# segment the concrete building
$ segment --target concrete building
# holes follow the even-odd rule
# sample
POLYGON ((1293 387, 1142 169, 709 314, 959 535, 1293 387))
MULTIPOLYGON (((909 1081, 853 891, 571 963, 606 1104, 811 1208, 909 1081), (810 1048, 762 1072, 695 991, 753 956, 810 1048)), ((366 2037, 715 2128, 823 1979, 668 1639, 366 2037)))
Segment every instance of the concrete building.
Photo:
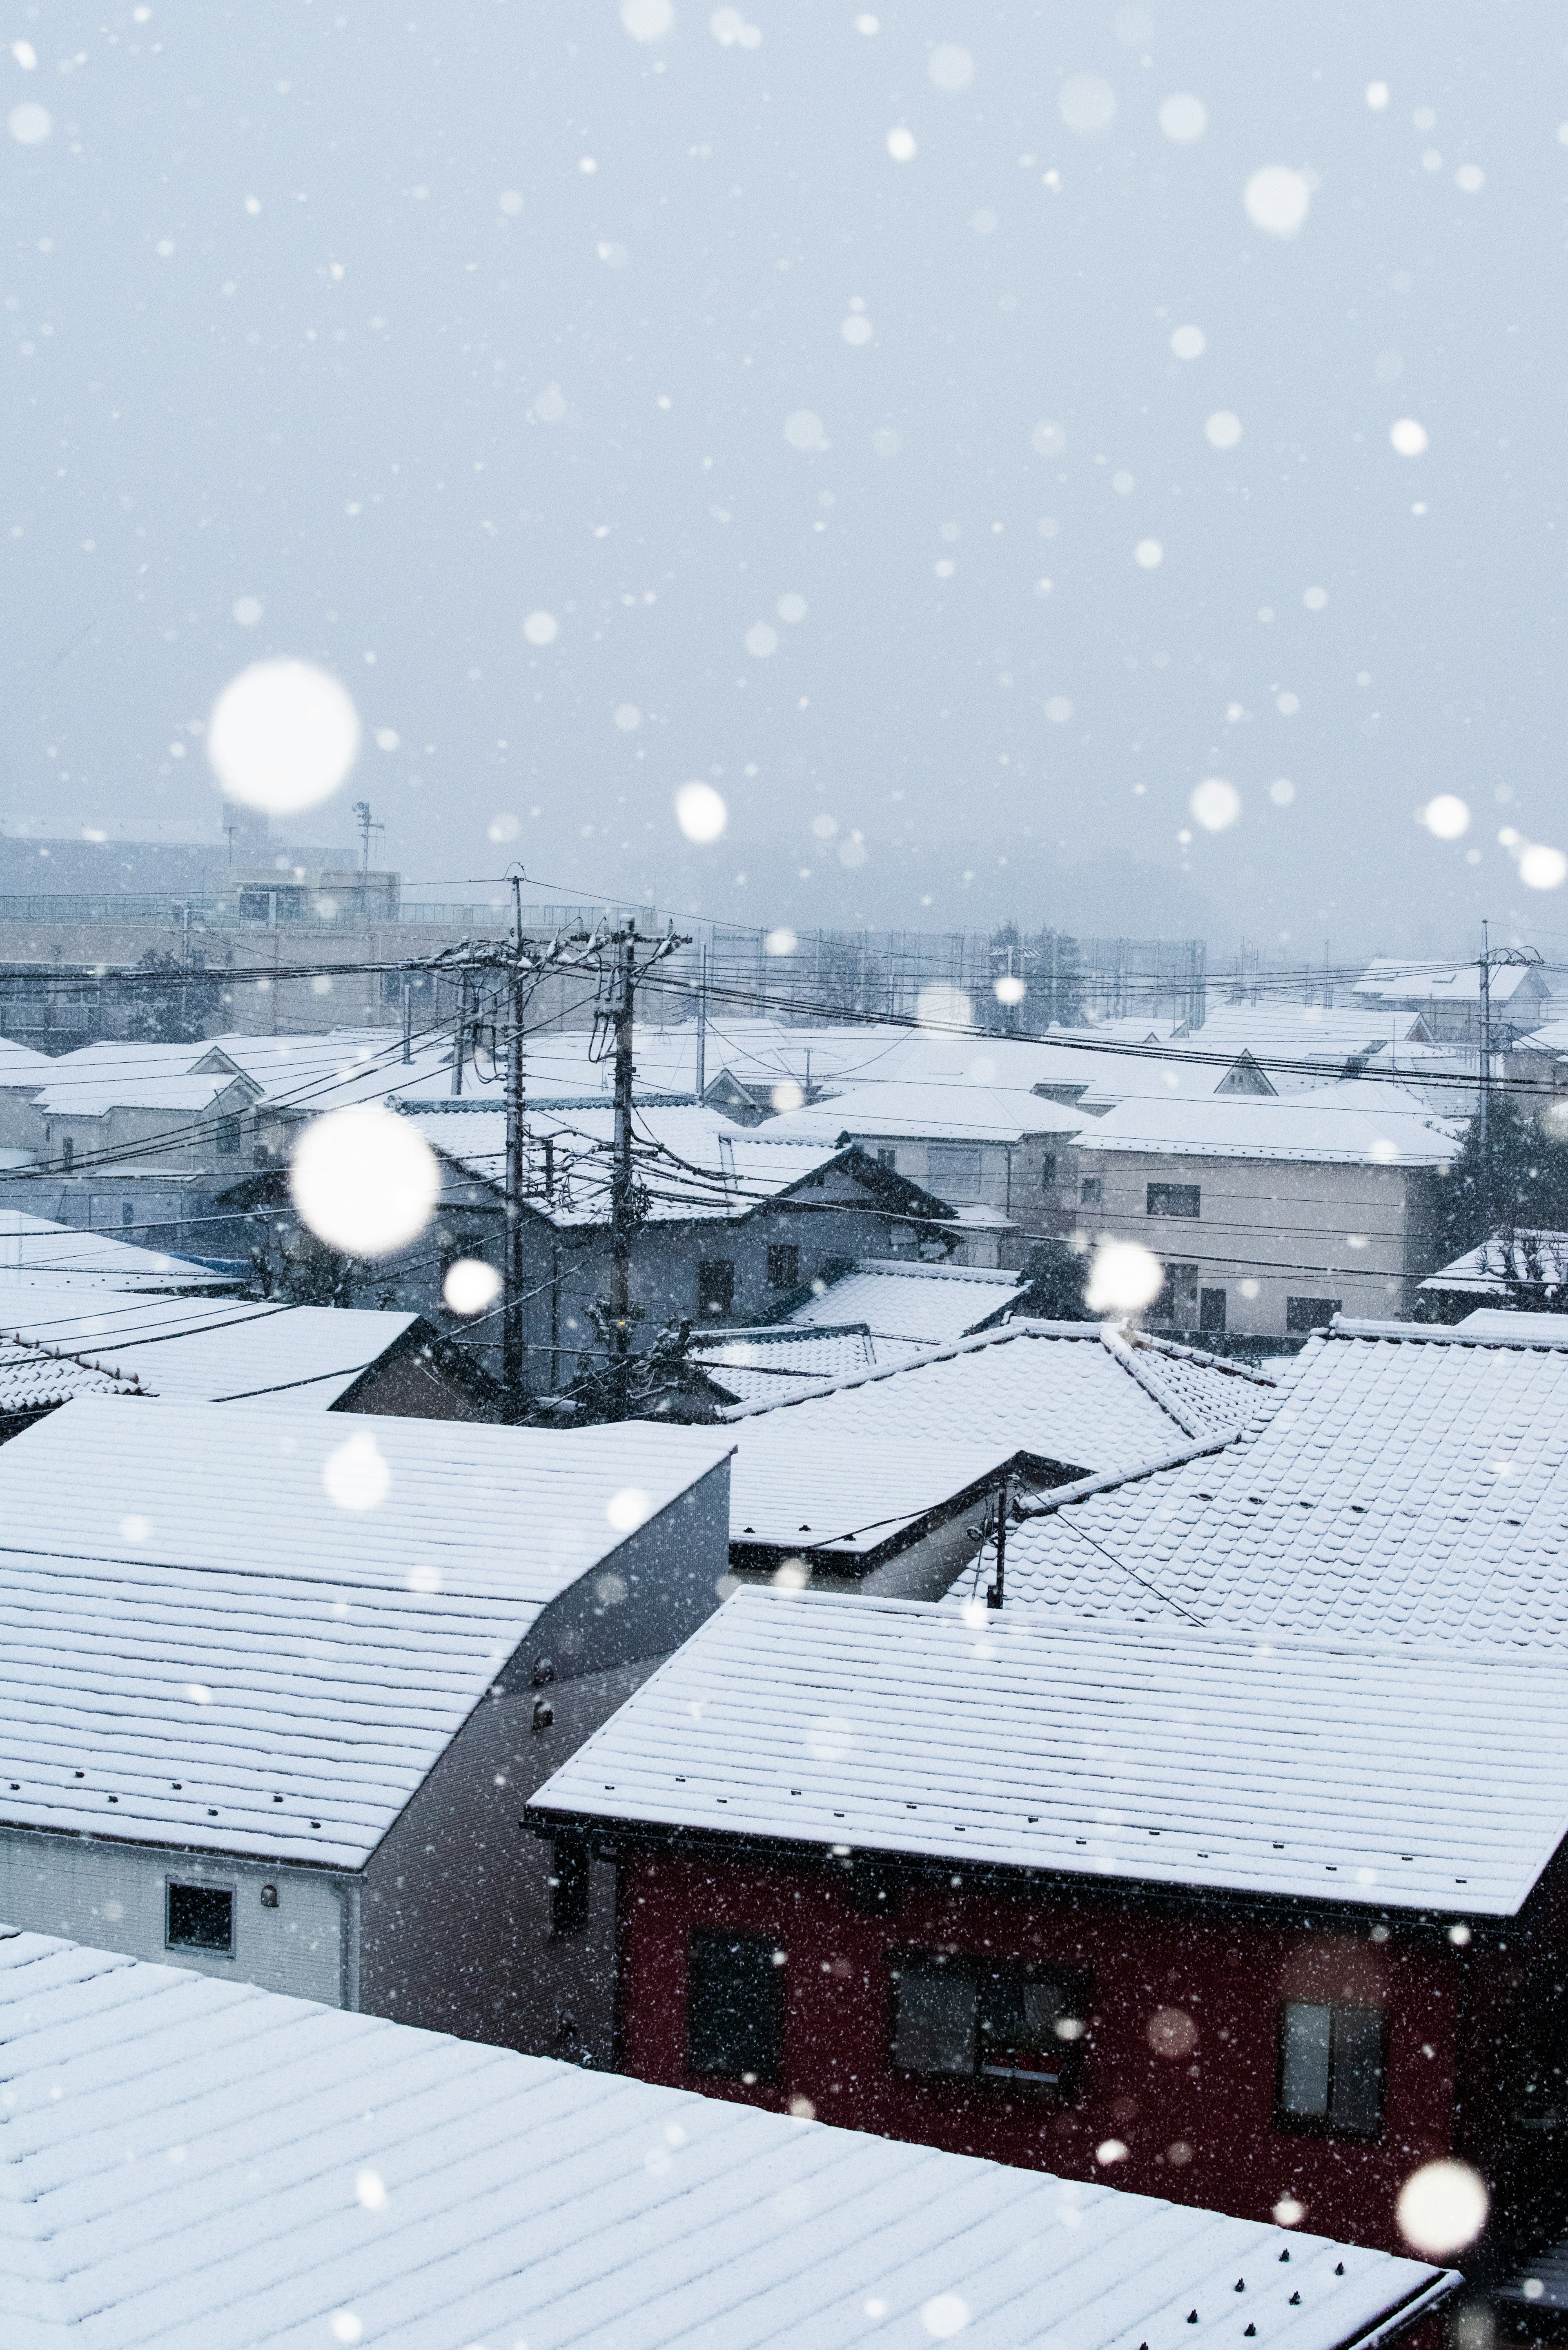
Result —
POLYGON ((1364 1079, 1277 1097, 1127 1102, 1081 1130, 1075 1147, 1077 1189, 1074 1226, 1089 1243, 1137 1242, 1165 1268, 1165 1286, 1146 1315, 1153 1327, 1217 1339, 1297 1336, 1327 1325, 1340 1310, 1389 1317, 1407 1314, 1435 1261, 1437 1185, 1459 1149, 1457 1129, 1404 1088, 1364 1079))
POLYGON ((587 1859, 564 1878, 518 1825, 523 1798, 714 1607, 728 1554, 728 1433, 639 1426, 565 1433, 107 1397, 71 1403, 0 1450, 0 1918, 41 1932, 94 1937, 130 1954, 446 2031, 607 2062, 612 2025, 614 1904, 608 1873, 587 1859))

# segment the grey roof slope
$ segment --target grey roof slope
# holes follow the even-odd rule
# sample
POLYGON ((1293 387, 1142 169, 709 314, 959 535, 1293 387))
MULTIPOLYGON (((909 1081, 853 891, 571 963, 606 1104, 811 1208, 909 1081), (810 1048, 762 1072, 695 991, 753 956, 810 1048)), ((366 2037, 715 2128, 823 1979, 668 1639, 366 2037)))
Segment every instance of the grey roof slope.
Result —
POLYGON ((365 1862, 547 1603, 628 1538, 606 1509, 634 1476, 650 1517, 725 1455, 707 1430, 638 1428, 618 1447, 542 1431, 154 1403, 73 1403, 0 1451, 0 1823, 358 1867, 365 1862), (358 1473, 379 1461, 390 1473, 385 1498, 362 1508, 332 1500, 323 1471, 348 1447, 358 1473))
POLYGON ((1499 1339, 1452 1330, 1341 1320, 1330 1333, 1314 1336, 1266 1419, 1210 1453, 1113 1482, 1059 1489, 1016 1532, 1008 1546, 1008 1600, 1070 1613, 1176 1621, 1182 1615, 1259 1630, 1568 1648, 1568 1350, 1524 1334, 1499 1339))
POLYGON ((788 1315, 792 1323, 803 1326, 862 1322, 873 1335, 931 1345, 948 1344, 971 1332, 1016 1295, 1023 1276, 1015 1272, 911 1263, 901 1259, 857 1259, 850 1271, 788 1315))
POLYGON ((0 1342, 17 1339, 27 1347, 49 1347, 106 1372, 147 1394, 184 1401, 275 1399, 286 1406, 329 1409, 421 1320, 412 1313, 233 1299, 176 1299, 75 1291, 55 1294, 30 1287, 0 1292, 0 1342))
POLYGON ((537 1812, 1118 1880, 1464 1915, 1514 1916, 1568 1833, 1568 1753, 1561 1736, 1568 1669, 1562 1660, 1355 1643, 1262 1643, 1233 1632, 1075 1624, 1029 1609, 959 1613, 927 1603, 753 1589, 738 1592, 531 1799, 537 1812))
POLYGON ((359 2338, 378 2350, 830 2350, 864 2339, 911 2350, 959 2327, 971 2350, 1017 2350, 1064 2333, 1077 2350, 1173 2350, 1193 2339, 1187 2316, 1231 2320, 1239 2274, 1262 2339, 1297 2350, 1355 2350, 1436 2304, 1459 2282, 1450 2272, 1317 2237, 849 2131, 435 2034, 27 1934, 0 1939, 0 2066, 6 2082, 7 2225, 0 2230, 0 2282, 8 2350, 306 2350, 359 2338))

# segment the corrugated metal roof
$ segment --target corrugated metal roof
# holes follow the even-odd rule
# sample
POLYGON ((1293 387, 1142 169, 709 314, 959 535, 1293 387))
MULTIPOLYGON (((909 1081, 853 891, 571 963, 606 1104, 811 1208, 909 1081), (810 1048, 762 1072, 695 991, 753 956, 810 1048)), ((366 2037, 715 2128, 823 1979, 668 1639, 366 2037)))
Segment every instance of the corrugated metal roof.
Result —
POLYGON ((1560 1735, 1568 1667, 1556 1660, 1349 1644, 1265 1643, 1229 1631, 1082 1625, 1023 1610, 742 1589, 538 1791, 539 1810, 1096 1877, 1458 1914, 1515 1915, 1568 1830, 1568 1752, 1560 1735))
POLYGON ((144 1393, 183 1402, 276 1397, 284 1405, 327 1409, 419 1322, 416 1314, 236 1300, 101 1297, 0 1289, 0 1336, 63 1350, 129 1381, 135 1380, 144 1393))
POLYGON ((0 1292, 19 1283, 83 1285, 112 1290, 150 1289, 166 1292, 177 1287, 210 1287, 219 1284, 224 1277, 188 1259, 140 1247, 102 1233, 76 1229, 14 1209, 0 1209, 0 1292))
POLYGON ((1239 2332, 1237 2277, 1260 2338, 1302 2350, 1350 2350, 1386 2318, 1439 2301, 1458 2280, 1426 2264, 1215 2213, 848 2131, 310 2004, 25 1934, 0 1942, 0 2023, 11 2102, 5 2130, 17 2226, 0 2234, 8 2350, 304 2350, 358 2339, 381 2350, 816 2350, 872 2336, 888 2350, 920 2350, 956 2330, 973 2350, 1009 2350, 1062 2338, 1078 2350, 1175 2350, 1195 2339, 1188 2316, 1239 2332))

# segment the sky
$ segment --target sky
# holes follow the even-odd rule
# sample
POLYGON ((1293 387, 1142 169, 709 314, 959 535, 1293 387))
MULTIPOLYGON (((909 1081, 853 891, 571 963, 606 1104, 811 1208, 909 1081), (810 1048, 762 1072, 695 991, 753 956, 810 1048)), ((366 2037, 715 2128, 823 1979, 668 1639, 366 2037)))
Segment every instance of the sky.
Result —
POLYGON ((221 808, 203 731, 218 694, 252 662, 286 656, 321 664, 354 699, 365 747, 334 797, 278 832, 346 854, 359 798, 415 895, 464 895, 518 858, 546 896, 597 892, 761 926, 980 929, 995 924, 1251 942, 1272 956, 1474 951, 1481 918, 1563 957, 1568 904, 1551 850, 1568 844, 1562 642, 1562 258, 1568 177, 1568 36, 1556 10, 1427 0, 1289 9, 1229 0, 1148 5, 752 0, 744 9, 657 0, 267 0, 110 5, 0 8, 3 706, 0 813, 8 827, 214 834, 221 808), (721 796, 723 833, 689 841, 675 795, 700 781, 721 796))

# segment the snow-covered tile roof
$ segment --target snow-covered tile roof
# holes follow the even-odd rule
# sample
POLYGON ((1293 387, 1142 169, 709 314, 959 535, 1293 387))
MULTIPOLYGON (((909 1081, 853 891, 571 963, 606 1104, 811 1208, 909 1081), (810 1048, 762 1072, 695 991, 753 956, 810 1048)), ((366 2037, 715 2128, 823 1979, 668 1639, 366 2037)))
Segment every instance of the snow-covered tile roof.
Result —
POLYGON ((1299 2350, 1348 2350, 1444 2299, 1459 2279, 1425 2263, 1122 2191, 881 2138, 296 2001, 26 1933, 0 1940, 0 2062, 8 2085, 7 2152, 17 2224, 0 2235, 0 2287, 13 2350, 306 2350, 358 2338, 379 2350, 814 2350, 874 2336, 889 2350, 920 2350, 957 2329, 972 2350, 1013 2350, 1061 2335, 1079 2350, 1184 2350, 1190 2312, 1238 2333, 1236 2279, 1261 2338, 1299 2350))
POLYGON ((100 1232, 78 1230, 16 1210, 0 1208, 0 1292, 18 1283, 83 1285, 107 1290, 148 1289, 165 1292, 178 1288, 223 1286, 224 1277, 186 1258, 149 1250, 100 1232))
POLYGON ((185 1402, 274 1399, 286 1407, 327 1409, 412 1328, 420 1317, 410 1313, 225 1300, 155 1298, 0 1288, 0 1337, 64 1351, 136 1384, 147 1394, 185 1402))
MULTIPOLYGON (((46 1346, 19 1343, 7 1335, 0 1335, 0 1415, 48 1410, 79 1396, 140 1393, 132 1376, 122 1377, 67 1355, 60 1355, 46 1346)), ((5 1300, 0 1293, 0 1308, 5 1300)))
MULTIPOLYGON (((634 1165, 651 1221, 735 1221, 832 1165, 839 1154, 832 1146, 770 1141, 767 1128, 751 1130, 701 1107, 659 1107, 639 1105, 634 1117, 634 1165)), ((613 1111, 607 1107, 556 1112, 536 1107, 529 1112, 528 1185, 531 1205, 559 1226, 603 1222, 609 1214, 613 1111), (555 1196, 546 1200, 545 1144, 551 1143, 550 1176, 555 1196)), ((504 1116, 447 1111, 420 1104, 405 1104, 425 1138, 448 1159, 491 1183, 503 1181, 506 1158, 504 1116)))
POLYGON ((636 1481, 637 1508, 651 1517, 724 1455, 707 1431, 639 1427, 567 1433, 95 1399, 69 1405, 0 1450, 0 1823, 352 1866, 362 1866, 547 1603, 623 1544, 637 1518, 612 1524, 608 1509, 636 1481))
POLYGON ((620 1531, 607 1514, 617 1497, 640 1496, 635 1506, 645 1519, 722 1461, 735 1444, 731 1430, 635 1423, 566 1431, 339 1413, 273 1405, 161 1402, 135 1409, 114 1399, 87 1399, 69 1406, 0 1448, 0 1526, 12 1551, 295 1576, 346 1586, 429 1589, 539 1607, 619 1544, 630 1500, 618 1501, 620 1531))
POLYGON ((1098 1325, 1019 1323, 802 1396, 732 1407, 721 1414, 738 1443, 731 1488, 732 1541, 864 1556, 977 1484, 995 1478, 1017 1454, 1085 1469, 1126 1469, 1256 1415, 1275 1392, 1246 1373, 1177 1349, 1127 1342, 1118 1331, 1098 1325))
POLYGON ((1457 1291, 1489 1296, 1506 1296, 1511 1281, 1536 1287, 1568 1287, 1568 1232, 1545 1229, 1515 1227, 1511 1232, 1495 1234, 1422 1281, 1423 1290, 1457 1291))
POLYGON ((1101 1151, 1396 1166, 1442 1166, 1457 1156, 1460 1146, 1454 1119, 1437 1119, 1418 1096, 1407 1087, 1382 1080, 1353 1079, 1272 1097, 1234 1095, 1192 1099, 1124 1099, 1104 1118, 1085 1124, 1075 1145, 1085 1157, 1101 1151))
POLYGON ((801 1326, 863 1321, 874 1335, 912 1340, 924 1345, 940 1345, 965 1336, 998 1309, 1019 1286, 1023 1276, 1017 1272, 925 1264, 897 1260, 860 1259, 850 1271, 790 1315, 791 1321, 801 1326))
POLYGON ((724 1335, 716 1341, 700 1333, 691 1357, 738 1403, 764 1404, 818 1390, 825 1384, 909 1362, 926 1351, 918 1343, 873 1336, 864 1328, 799 1329, 786 1326, 724 1335))
POLYGON ((1186 1464, 1113 1482, 1085 1496, 1064 1487, 1012 1534, 1008 1549, 1008 1600, 1073 1614, 1176 1621, 1183 1614, 1257 1631, 1568 1648, 1568 1350, 1524 1333, 1512 1342, 1417 1326, 1341 1322, 1312 1338, 1258 1428, 1186 1464))
POLYGON ((1532 1343, 1568 1347, 1568 1315, 1493 1308, 1475 1308, 1455 1326, 1464 1336, 1473 1338, 1493 1338, 1509 1344, 1532 1343))
POLYGON ((1087 1626, 1020 1608, 953 1610, 919 1602, 742 1589, 552 1776, 532 1800, 540 1814, 610 1819, 988 1866, 1453 1914, 1514 1916, 1568 1832, 1568 1751, 1560 1735, 1568 1677, 1564 1661, 1377 1645, 1278 1642, 1185 1626, 1087 1626))
POLYGON ((876 1139, 950 1140, 1016 1144, 1033 1135, 1071 1137, 1084 1122, 1083 1113, 1036 1096, 1028 1089, 937 1080, 866 1085, 826 1101, 784 1113, 767 1124, 771 1138, 832 1145, 841 1134, 876 1139))

